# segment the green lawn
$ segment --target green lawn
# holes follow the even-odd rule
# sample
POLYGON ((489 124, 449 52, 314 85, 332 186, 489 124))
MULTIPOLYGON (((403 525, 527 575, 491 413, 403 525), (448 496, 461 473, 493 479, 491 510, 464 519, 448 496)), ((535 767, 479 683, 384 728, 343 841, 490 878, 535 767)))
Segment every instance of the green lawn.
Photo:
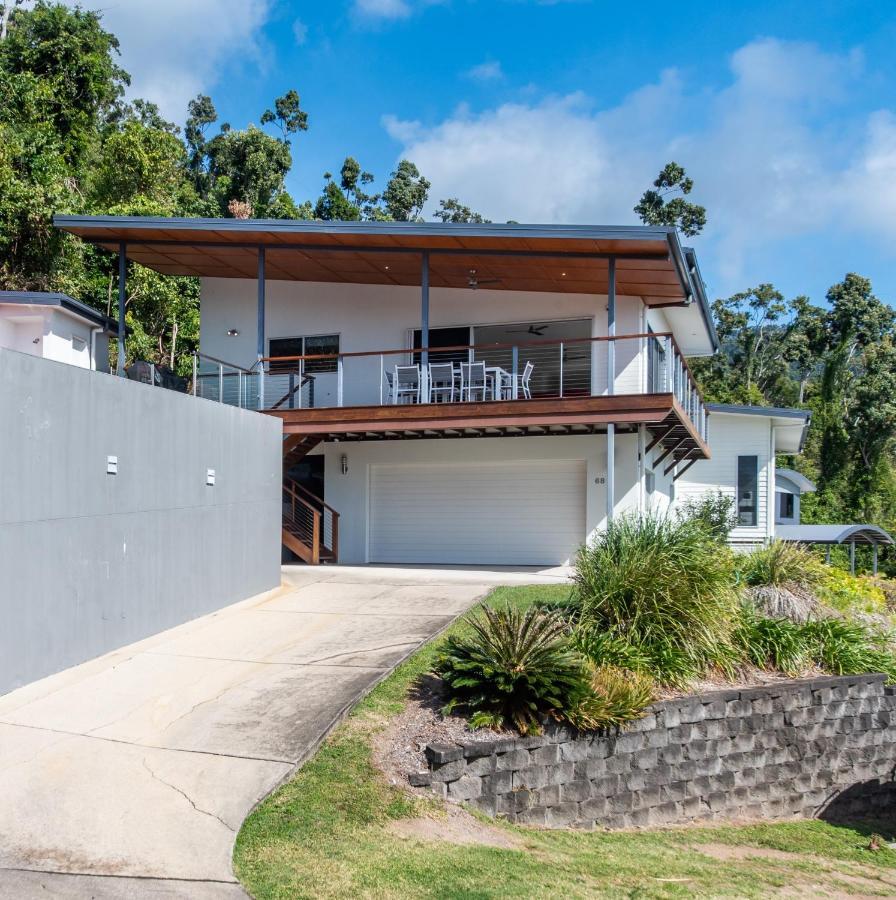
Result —
MULTIPOLYGON (((431 669, 437 642, 421 649, 370 694, 293 779, 264 802, 249 818, 238 836, 235 854, 236 872, 255 898, 348 897, 407 898, 576 897, 764 897, 786 888, 788 896, 893 896, 896 892, 896 850, 868 851, 870 827, 837 827, 816 821, 755 826, 669 829, 624 833, 540 831, 499 823, 491 824, 517 841, 515 850, 400 837, 389 826, 397 818, 444 817, 444 807, 435 800, 418 799, 387 783, 372 763, 371 740, 402 707, 407 689, 416 676, 431 669)), ((536 597, 564 598, 568 587, 500 588, 490 599, 528 606, 536 597)))

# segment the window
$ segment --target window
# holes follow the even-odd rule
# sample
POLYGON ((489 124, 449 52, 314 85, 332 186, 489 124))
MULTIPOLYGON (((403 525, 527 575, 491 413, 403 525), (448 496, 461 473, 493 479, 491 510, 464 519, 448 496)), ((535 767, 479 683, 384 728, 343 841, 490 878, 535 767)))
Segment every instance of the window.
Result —
MULTIPOLYGON (((433 348, 429 355, 429 361, 438 363, 451 362, 459 363, 468 361, 470 352, 466 349, 439 351, 434 348, 445 347, 465 347, 471 343, 470 327, 447 327, 445 328, 430 328, 429 333, 429 347, 433 348)), ((421 329, 415 329, 413 333, 413 346, 415 350, 421 347, 421 329)), ((421 361, 421 354, 417 351, 413 356, 413 362, 418 365, 421 361)))
MULTIPOLYGON (((269 340, 269 355, 271 358, 339 354, 339 335, 318 335, 312 336, 281 338, 273 338, 269 340)), ((304 361, 302 367, 306 374, 319 374, 337 372, 337 361, 335 357, 328 359, 304 361)), ((270 372, 284 372, 297 371, 300 362, 294 360, 285 360, 281 363, 271 361, 270 372)))
POLYGON ((737 522, 739 526, 756 526, 758 522, 758 456, 753 455, 749 456, 737 456, 737 522))
POLYGON ((794 495, 790 493, 783 493, 779 494, 780 500, 779 517, 782 519, 792 519, 794 516, 794 495))

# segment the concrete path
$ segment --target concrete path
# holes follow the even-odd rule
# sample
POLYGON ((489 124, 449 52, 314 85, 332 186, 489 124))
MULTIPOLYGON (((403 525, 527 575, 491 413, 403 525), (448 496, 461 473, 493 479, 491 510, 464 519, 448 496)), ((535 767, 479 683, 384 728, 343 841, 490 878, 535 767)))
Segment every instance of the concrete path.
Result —
POLYGON ((323 567, 285 567, 283 588, 225 609, 0 697, 0 897, 165 897, 216 898, 245 897, 231 871, 232 844, 243 819, 263 797, 292 774, 346 709, 394 666, 496 584, 563 581, 565 571, 323 567))

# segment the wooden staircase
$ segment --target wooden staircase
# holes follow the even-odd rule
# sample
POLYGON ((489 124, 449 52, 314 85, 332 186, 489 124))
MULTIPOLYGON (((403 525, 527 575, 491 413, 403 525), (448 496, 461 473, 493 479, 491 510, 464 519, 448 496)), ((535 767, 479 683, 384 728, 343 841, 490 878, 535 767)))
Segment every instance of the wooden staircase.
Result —
MULTIPOLYGON (((282 503, 283 507, 281 541, 283 545, 308 564, 333 563, 338 562, 338 546, 339 514, 321 499, 294 480, 283 474, 282 503)), ((319 439, 308 438, 298 435, 289 435, 284 439, 283 454, 283 473, 298 462, 319 443, 319 439)))

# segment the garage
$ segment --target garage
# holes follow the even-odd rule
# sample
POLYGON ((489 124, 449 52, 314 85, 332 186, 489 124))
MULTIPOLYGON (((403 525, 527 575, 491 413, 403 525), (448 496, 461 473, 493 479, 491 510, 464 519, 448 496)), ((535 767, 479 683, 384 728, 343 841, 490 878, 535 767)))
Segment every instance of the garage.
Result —
POLYGON ((586 469, 585 460, 529 460, 486 463, 376 465, 370 466, 369 553, 370 562, 393 563, 508 565, 558 565, 569 561, 585 537, 586 469))

